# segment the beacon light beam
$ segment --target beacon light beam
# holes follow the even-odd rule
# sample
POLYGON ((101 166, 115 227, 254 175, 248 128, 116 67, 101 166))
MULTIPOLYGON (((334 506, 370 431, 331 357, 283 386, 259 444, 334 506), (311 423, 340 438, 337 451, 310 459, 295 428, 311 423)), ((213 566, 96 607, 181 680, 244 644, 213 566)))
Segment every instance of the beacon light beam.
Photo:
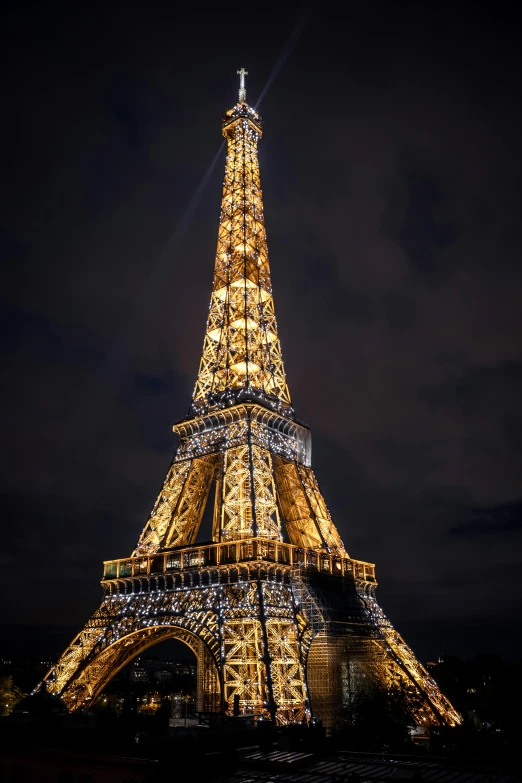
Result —
POLYGON ((257 110, 263 99, 282 69, 286 61, 293 51, 311 16, 315 6, 312 4, 305 9, 292 30, 271 72, 258 100, 255 108, 257 110))

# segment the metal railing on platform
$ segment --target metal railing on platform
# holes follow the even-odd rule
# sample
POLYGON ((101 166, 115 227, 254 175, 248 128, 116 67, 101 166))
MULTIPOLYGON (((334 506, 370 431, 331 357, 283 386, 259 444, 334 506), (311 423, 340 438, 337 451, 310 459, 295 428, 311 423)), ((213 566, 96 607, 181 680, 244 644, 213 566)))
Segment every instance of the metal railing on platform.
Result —
POLYGON ((294 545, 266 539, 255 538, 217 544, 211 544, 195 547, 181 547, 151 555, 104 561, 104 581, 132 577, 146 576, 150 574, 163 574, 195 569, 208 568, 259 561, 280 566, 311 568, 322 572, 344 577, 349 576, 359 580, 375 582, 375 564, 341 557, 333 554, 303 549, 294 545))

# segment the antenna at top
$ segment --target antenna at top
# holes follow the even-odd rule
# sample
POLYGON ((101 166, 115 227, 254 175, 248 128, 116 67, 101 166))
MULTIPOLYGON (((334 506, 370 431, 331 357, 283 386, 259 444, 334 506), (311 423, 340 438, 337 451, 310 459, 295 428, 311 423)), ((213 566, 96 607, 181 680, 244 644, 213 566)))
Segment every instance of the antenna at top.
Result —
POLYGON ((240 75, 239 101, 239 103, 246 103, 246 96, 245 77, 249 73, 243 68, 242 68, 236 72, 240 75))

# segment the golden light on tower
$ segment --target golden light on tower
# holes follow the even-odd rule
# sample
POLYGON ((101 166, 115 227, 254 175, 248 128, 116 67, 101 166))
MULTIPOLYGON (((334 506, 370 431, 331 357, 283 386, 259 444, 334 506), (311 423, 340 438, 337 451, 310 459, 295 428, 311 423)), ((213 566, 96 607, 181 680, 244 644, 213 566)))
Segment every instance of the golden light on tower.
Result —
POLYGON ((262 132, 261 117, 246 103, 245 70, 240 69, 241 83, 238 104, 226 113, 223 122, 223 134, 228 142, 223 193, 216 254, 214 280, 205 340, 193 398, 193 412, 205 411, 226 406, 226 395, 241 389, 244 393, 259 394, 287 413, 291 410, 275 315, 268 256, 257 148, 262 132))
POLYGON ((60 695, 71 710, 88 708, 114 674, 137 654, 167 637, 180 639, 192 649, 198 660, 198 709, 230 712, 238 699, 241 713, 273 719, 279 724, 308 721, 314 712, 331 729, 350 691, 371 682, 385 686, 399 677, 410 700, 412 714, 417 722, 456 725, 461 719, 380 609, 375 598, 375 567, 349 557, 311 469, 310 431, 295 418, 285 374, 274 309, 257 151, 263 128, 259 114, 246 103, 245 68, 240 69, 239 102, 223 116, 222 130, 227 142, 225 174, 210 306, 198 375, 188 416, 173 427, 180 441, 160 493, 131 557, 105 562, 103 582, 104 596, 101 605, 44 679, 49 691, 60 695), (213 497, 212 543, 195 544, 208 498, 213 497))

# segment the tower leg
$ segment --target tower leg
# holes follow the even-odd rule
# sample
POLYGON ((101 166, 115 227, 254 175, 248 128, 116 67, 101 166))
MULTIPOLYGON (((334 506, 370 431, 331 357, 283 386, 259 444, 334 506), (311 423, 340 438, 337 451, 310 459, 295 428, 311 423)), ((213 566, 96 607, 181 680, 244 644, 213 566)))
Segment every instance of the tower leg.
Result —
POLYGON ((197 646, 197 687, 196 708, 198 712, 218 712, 220 709, 220 693, 218 672, 214 661, 205 644, 200 639, 197 646))

